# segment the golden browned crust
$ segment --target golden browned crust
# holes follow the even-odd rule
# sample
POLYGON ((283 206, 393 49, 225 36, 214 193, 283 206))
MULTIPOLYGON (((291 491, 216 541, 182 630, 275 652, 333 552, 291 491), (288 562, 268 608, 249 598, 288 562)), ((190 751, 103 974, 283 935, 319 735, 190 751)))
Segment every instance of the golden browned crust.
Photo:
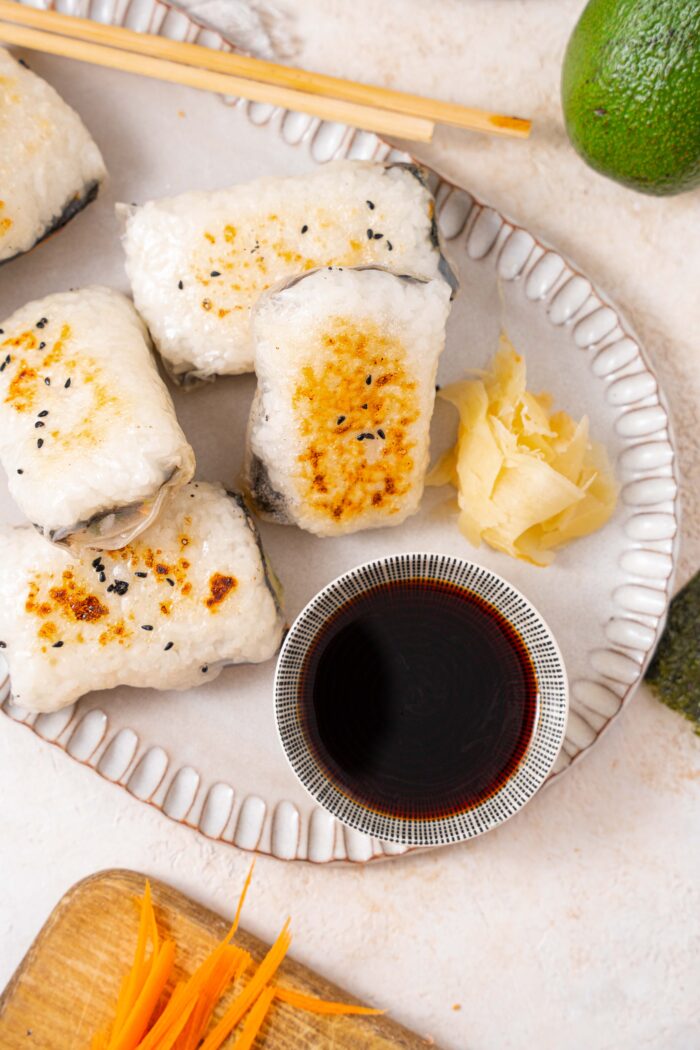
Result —
POLYGON ((401 511, 403 499, 412 486, 415 464, 412 454, 416 442, 410 438, 410 429, 419 417, 418 391, 406 365, 406 351, 398 338, 387 334, 371 322, 358 323, 338 316, 327 323, 312 354, 320 363, 303 367, 292 399, 304 448, 299 455, 298 495, 315 514, 339 524, 354 520, 370 509, 380 510, 388 517, 401 511))

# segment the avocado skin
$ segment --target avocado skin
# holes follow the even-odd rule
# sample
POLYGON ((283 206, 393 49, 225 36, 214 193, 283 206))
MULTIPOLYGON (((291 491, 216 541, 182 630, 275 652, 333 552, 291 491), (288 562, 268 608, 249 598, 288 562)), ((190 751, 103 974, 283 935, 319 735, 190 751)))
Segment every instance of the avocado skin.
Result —
POLYGON ((669 195, 687 192, 700 184, 700 0, 590 0, 571 36, 564 58, 561 91, 566 130, 575 149, 595 170, 627 186, 647 194, 669 195))

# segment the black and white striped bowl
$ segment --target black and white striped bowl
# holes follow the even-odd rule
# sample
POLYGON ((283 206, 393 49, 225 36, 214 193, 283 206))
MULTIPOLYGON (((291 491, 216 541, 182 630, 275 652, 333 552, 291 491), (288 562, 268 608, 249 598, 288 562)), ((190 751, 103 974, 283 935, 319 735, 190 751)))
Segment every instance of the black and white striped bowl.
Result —
POLYGON ((297 778, 316 801, 344 824, 383 841, 413 846, 434 846, 467 840, 492 829, 514 815, 541 787, 551 770, 564 739, 568 709, 568 683, 562 656, 550 629, 532 604, 505 580, 485 568, 457 558, 438 554, 412 553, 383 558, 359 566, 332 581, 311 600, 293 622, 278 659, 274 688, 276 723, 283 748, 297 778), (537 714, 530 744, 515 772, 492 795, 475 805, 443 817, 424 819, 408 819, 372 810, 344 793, 320 764, 306 733, 300 709, 301 676, 306 656, 325 624, 345 603, 378 586, 417 578, 430 579, 464 588, 492 605, 518 633, 530 656, 537 680, 537 714))

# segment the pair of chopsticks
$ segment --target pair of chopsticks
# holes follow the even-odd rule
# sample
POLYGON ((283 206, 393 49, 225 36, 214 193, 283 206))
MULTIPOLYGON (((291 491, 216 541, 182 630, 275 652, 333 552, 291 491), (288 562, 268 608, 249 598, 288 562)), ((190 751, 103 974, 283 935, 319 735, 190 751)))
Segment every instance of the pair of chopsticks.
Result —
POLYGON ((498 135, 526 138, 532 129, 530 120, 507 116, 288 67, 231 52, 221 51, 59 13, 27 7, 12 0, 0 0, 0 41, 117 70, 278 106, 408 141, 430 142, 437 123, 498 135))

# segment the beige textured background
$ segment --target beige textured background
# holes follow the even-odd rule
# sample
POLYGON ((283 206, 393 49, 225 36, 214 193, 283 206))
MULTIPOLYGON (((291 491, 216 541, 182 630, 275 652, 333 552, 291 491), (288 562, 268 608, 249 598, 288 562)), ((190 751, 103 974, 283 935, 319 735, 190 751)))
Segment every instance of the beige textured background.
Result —
MULTIPOLYGON (((296 955, 451 1050, 692 1050, 700 1046, 700 743, 685 723, 642 690, 588 757, 510 823, 476 843, 363 869, 324 869, 259 860, 246 921, 255 932, 271 938, 288 912, 293 913, 296 955)), ((431 162, 568 253, 623 307, 652 354, 673 405, 685 476, 684 577, 700 563, 697 422, 700 381, 697 241, 700 194, 662 201, 636 196, 588 171, 566 145, 557 105, 560 56, 582 0, 286 0, 303 65, 532 116, 538 124, 530 144, 510 144, 454 134, 439 137, 431 162)), ((18 725, 0 724, 0 985, 7 978, 57 897, 76 879, 104 866, 132 866, 169 881, 212 907, 229 912, 249 857, 193 835, 58 754, 18 725)))

